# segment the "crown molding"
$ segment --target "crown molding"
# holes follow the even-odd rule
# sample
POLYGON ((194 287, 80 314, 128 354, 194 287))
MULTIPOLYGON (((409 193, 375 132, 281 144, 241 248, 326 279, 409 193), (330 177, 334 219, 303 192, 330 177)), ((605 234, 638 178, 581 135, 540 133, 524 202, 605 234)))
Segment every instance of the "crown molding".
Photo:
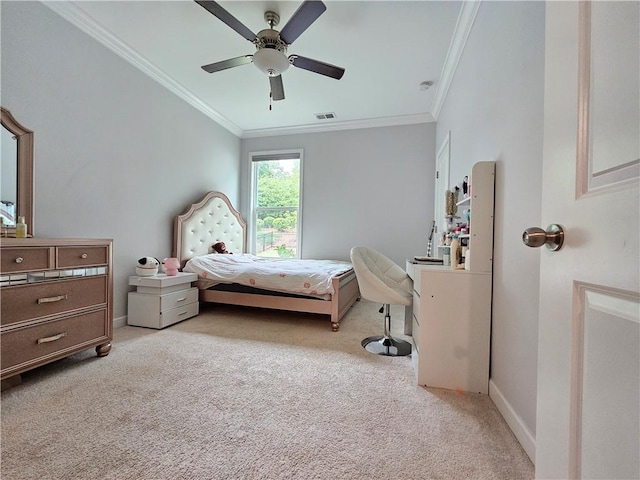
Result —
POLYGON ((315 133, 356 129, 396 126, 423 123, 431 123, 435 121, 430 114, 415 114, 409 115, 375 118, 371 119, 348 121, 333 122, 328 124, 311 124, 296 126, 272 128, 248 130, 245 130, 240 138, 252 138, 299 134, 310 133, 315 133))
POLYGON ((477 14, 481 0, 464 0, 462 5, 443 67, 440 79, 437 86, 432 105, 431 111, 433 118, 437 121, 455 74, 458 64, 463 52, 477 14))
POLYGON ((43 4, 84 32, 105 46, 194 107, 223 127, 238 137, 242 136, 243 132, 240 128, 218 112, 203 102, 197 97, 126 44, 120 40, 111 32, 98 23, 91 17, 71 2, 55 1, 44 1, 43 4))

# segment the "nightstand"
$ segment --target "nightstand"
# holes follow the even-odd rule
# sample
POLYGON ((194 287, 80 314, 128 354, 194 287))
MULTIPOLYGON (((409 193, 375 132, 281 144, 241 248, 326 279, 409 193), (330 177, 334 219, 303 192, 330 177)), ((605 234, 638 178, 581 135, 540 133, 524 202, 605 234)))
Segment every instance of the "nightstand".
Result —
POLYGON ((147 277, 133 276, 129 277, 129 284, 137 287, 137 291, 128 293, 128 325, 160 329, 197 315, 199 311, 198 294, 198 288, 191 286, 197 279, 197 275, 193 273, 180 272, 174 276, 169 276, 162 274, 147 277))

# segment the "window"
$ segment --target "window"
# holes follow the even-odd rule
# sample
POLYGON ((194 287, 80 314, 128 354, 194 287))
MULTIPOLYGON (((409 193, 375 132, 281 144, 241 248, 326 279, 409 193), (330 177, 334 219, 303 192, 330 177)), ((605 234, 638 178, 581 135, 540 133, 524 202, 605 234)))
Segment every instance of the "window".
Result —
POLYGON ((275 257, 288 257, 299 258, 301 241, 301 219, 302 151, 294 151, 251 154, 252 176, 252 221, 250 227, 250 251, 258 256, 275 257))

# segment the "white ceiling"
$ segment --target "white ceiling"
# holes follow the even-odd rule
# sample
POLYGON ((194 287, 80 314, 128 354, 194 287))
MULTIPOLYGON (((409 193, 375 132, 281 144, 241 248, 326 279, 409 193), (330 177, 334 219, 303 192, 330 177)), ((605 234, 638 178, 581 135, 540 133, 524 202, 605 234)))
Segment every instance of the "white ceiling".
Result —
MULTIPOLYGON (((286 99, 273 103, 273 110, 269 110, 269 79, 250 64, 210 74, 200 69, 202 65, 256 52, 252 44, 192 0, 178 1, 82 1, 45 3, 50 7, 192 103, 235 134, 246 137, 305 130, 352 128, 356 125, 399 124, 433 121, 432 110, 447 57, 463 2, 459 1, 350 1, 325 0, 328 9, 288 48, 288 54, 298 54, 345 68, 346 72, 341 81, 293 67, 282 74, 286 99), (316 120, 316 113, 335 112, 335 120, 316 120), (429 90, 421 91, 418 85, 424 81, 435 82, 429 90)), ((267 27, 263 13, 271 9, 282 17, 276 30, 281 30, 302 1, 220 1, 220 5, 255 33, 267 27)))

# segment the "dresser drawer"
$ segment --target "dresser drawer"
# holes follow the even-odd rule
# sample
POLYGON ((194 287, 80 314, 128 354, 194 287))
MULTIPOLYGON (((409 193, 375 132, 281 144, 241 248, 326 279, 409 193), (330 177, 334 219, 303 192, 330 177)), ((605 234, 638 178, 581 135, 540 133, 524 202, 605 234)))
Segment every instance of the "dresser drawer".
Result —
POLYGON ((413 315, 419 318, 420 317, 421 309, 421 298, 419 294, 415 291, 413 293, 413 315))
POLYGON ((78 309, 107 303, 108 289, 107 285, 108 279, 105 275, 104 276, 86 277, 70 280, 50 281, 34 284, 28 284, 2 288, 1 293, 0 321, 3 326, 12 323, 61 313, 78 309))
POLYGON ((82 246, 56 247, 57 261, 57 268, 66 268, 99 265, 106 265, 108 262, 108 247, 106 246, 82 246))
POLYGON ((0 253, 1 271, 3 275, 14 273, 38 270, 44 270, 52 268, 51 254, 52 250, 47 247, 14 247, 10 248, 3 248, 0 253))
POLYGON ((414 266, 413 279, 413 285, 414 291, 419 292, 421 292, 422 268, 415 268, 414 266))
POLYGON ((83 348, 87 348, 103 339, 108 338, 107 309, 96 311, 72 317, 6 332, 2 334, 1 366, 3 371, 9 368, 28 362, 32 362, 52 356, 64 356, 83 348))
POLYGON ((412 280, 413 281, 414 280, 415 272, 415 264, 408 260, 406 260, 405 269, 405 270, 407 274, 412 280))

